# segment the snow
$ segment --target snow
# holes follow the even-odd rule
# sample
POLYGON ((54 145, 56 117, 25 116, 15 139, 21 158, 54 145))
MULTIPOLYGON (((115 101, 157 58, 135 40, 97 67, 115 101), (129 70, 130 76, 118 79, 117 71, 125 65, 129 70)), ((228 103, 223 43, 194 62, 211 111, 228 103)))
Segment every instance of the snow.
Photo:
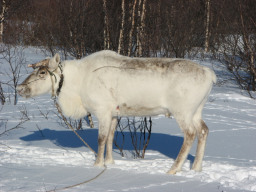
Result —
MULTIPOLYGON (((221 86, 215 85, 203 112, 203 117, 210 130, 204 159, 202 172, 195 172, 190 170, 196 150, 196 141, 193 146, 181 172, 174 175, 166 174, 176 158, 183 141, 183 136, 174 119, 169 119, 162 116, 153 117, 153 127, 151 139, 144 159, 134 159, 129 133, 125 131, 124 157, 121 157, 119 150, 114 147, 113 153, 116 164, 107 166, 106 170, 97 178, 89 182, 66 190, 67 191, 107 191, 111 192, 126 191, 146 191, 150 192, 157 191, 221 191, 256 191, 256 155, 255 151, 256 141, 256 101, 246 96, 246 92, 242 92, 233 84, 225 84, 221 86)), ((23 192, 46 191, 59 189, 89 180, 101 173, 103 169, 93 167, 95 156, 76 136, 72 131, 62 126, 56 112, 57 112, 49 95, 45 95, 34 99, 27 99, 20 98, 17 106, 8 103, 3 106, 0 115, 0 133, 4 130, 6 124, 8 129, 18 124, 22 115, 20 111, 26 111, 30 120, 23 124, 21 128, 13 130, 0 136, 0 191, 19 191, 23 192)), ((97 119, 93 120, 96 128, 92 129, 83 124, 83 130, 77 131, 93 149, 97 151, 97 119)), ((35 48, 30 47, 25 49, 25 55, 29 64, 44 58, 43 54, 35 48)), ((213 61, 206 60, 199 63, 211 67, 213 61)), ((214 64, 215 70, 219 79, 226 78, 219 76, 218 66, 214 64)), ((9 77, 3 73, 0 77, 2 81, 9 77)), ((23 69, 23 80, 27 72, 23 69)), ((9 67, 2 64, 1 69, 9 67)))

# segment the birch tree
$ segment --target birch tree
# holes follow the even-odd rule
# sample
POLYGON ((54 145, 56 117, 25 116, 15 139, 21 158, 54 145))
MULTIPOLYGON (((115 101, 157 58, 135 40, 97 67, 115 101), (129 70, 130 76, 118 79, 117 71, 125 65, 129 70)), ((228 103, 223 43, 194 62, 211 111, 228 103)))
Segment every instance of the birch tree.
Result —
POLYGON ((119 38, 118 51, 119 55, 121 52, 122 50, 123 52, 123 45, 124 31, 125 15, 125 0, 122 0, 122 20, 121 25, 119 38))
POLYGON ((104 49, 110 49, 110 38, 109 25, 109 21, 107 7, 107 0, 103 0, 103 4, 104 16, 104 49))
POLYGON ((206 0, 206 15, 205 30, 205 52, 208 52, 209 50, 209 43, 210 29, 209 30, 210 24, 210 0, 206 0))
MULTIPOLYGON (((254 91, 256 91, 256 63, 255 58, 256 52, 255 54, 256 49, 255 44, 255 35, 254 38, 251 31, 248 31, 247 26, 245 26, 245 24, 244 17, 242 9, 241 0, 239 6, 239 11, 241 23, 241 28, 243 41, 243 45, 245 54, 243 55, 247 55, 248 59, 247 60, 247 68, 250 73, 251 77, 251 89, 254 91)), ((256 27, 256 23, 253 21, 254 28, 256 27)))
POLYGON ((142 52, 143 49, 142 44, 143 38, 145 31, 145 20, 146 4, 147 0, 145 0, 143 1, 141 10, 140 11, 141 3, 142 0, 139 0, 138 17, 139 19, 140 17, 140 22, 138 22, 137 29, 137 46, 138 52, 137 56, 141 57, 143 53, 142 52))
POLYGON ((132 13, 130 21, 131 19, 131 28, 129 33, 129 37, 128 52, 128 56, 129 56, 131 55, 132 47, 133 34, 135 25, 135 12, 137 1, 138 0, 134 0, 133 6, 132 9, 132 13))
POLYGON ((9 7, 7 5, 5 0, 2 0, 2 7, 0 17, 0 43, 4 42, 3 41, 3 36, 4 26, 4 22, 6 17, 6 13, 7 13, 9 7))
POLYGON ((14 46, 10 45, 3 45, 3 50, 5 51, 1 53, 0 58, 2 61, 8 64, 8 68, 5 71, 5 73, 8 77, 8 81, 3 84, 7 85, 13 92, 13 98, 14 96, 13 102, 15 106, 17 103, 18 96, 16 88, 21 77, 21 68, 25 66, 26 61, 24 56, 24 52, 23 47, 14 46))
POLYGON ((20 14, 24 14, 24 9, 26 9, 27 8, 29 4, 29 0, 0 0, 0 43, 4 42, 3 41, 3 37, 5 26, 4 28, 4 24, 8 18, 9 20, 13 15, 20 14))

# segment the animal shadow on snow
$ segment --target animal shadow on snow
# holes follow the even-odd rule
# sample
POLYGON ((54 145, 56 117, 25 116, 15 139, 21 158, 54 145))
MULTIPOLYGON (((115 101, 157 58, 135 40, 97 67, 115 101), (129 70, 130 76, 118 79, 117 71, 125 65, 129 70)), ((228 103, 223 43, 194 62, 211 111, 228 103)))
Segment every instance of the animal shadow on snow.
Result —
MULTIPOLYGON (((84 145, 83 143, 72 131, 68 130, 59 131, 47 129, 42 130, 33 132, 29 135, 20 138, 21 140, 29 142, 33 141, 48 140, 52 141, 56 145, 61 147, 76 148, 83 147, 84 145)), ((168 135, 169 134, 153 133, 152 132, 150 141, 147 150, 158 151, 164 155, 169 157, 173 159, 176 159, 182 145, 183 141, 183 137, 168 135)), ((78 130, 77 132, 90 146, 93 150, 97 151, 97 145, 98 129, 86 129, 84 130, 78 130)), ((125 138, 124 143, 123 150, 134 151, 134 146, 133 148, 131 137, 129 132, 123 132, 125 138)), ((121 146, 123 139, 121 132, 116 131, 116 134, 118 134, 117 141, 116 141, 119 146, 121 146)), ((189 154, 187 159, 192 163, 195 157, 189 154)), ((113 147, 118 154, 120 152, 115 145, 113 147)), ((147 156, 147 151, 146 152, 145 159, 147 156)), ((139 134, 138 137, 139 139, 139 134)))

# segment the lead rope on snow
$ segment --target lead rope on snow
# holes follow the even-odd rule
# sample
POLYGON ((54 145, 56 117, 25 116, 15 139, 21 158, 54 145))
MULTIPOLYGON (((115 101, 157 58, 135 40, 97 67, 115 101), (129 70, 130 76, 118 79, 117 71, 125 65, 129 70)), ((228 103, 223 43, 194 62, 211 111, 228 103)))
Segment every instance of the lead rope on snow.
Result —
MULTIPOLYGON (((64 116, 60 107, 56 100, 56 98, 54 98, 54 102, 57 109, 59 113, 62 117, 64 121, 67 125, 77 136, 95 155, 96 157, 97 155, 97 153, 87 144, 75 130, 68 122, 65 116, 64 116)), ((52 192, 64 190, 79 186, 90 182, 96 179, 103 174, 106 170, 106 166, 104 166, 104 168, 99 174, 92 178, 83 182, 72 185, 57 189, 56 188, 52 190, 46 191, 47 192, 52 192)))
POLYGON ((68 186, 61 188, 48 191, 45 192, 52 192, 64 190, 73 188, 74 187, 80 186, 80 185, 88 183, 96 179, 105 172, 106 168, 106 166, 104 170, 103 170, 97 175, 93 178, 83 182, 76 184, 68 186))

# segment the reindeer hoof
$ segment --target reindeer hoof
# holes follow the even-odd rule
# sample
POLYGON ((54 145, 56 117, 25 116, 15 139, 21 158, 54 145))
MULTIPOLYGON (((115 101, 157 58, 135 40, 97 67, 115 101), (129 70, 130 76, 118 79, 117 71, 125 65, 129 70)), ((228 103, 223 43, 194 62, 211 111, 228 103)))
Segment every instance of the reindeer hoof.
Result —
POLYGON ((104 163, 100 163, 96 162, 94 163, 94 167, 96 167, 100 168, 104 167, 104 163))
POLYGON ((201 172, 202 171, 202 167, 192 167, 192 171, 193 170, 197 172, 201 172))
POLYGON ((175 175, 177 172, 177 170, 172 170, 172 169, 168 171, 167 174, 175 175))
POLYGON ((105 165, 108 165, 115 164, 114 160, 112 159, 106 159, 105 161, 105 165))

